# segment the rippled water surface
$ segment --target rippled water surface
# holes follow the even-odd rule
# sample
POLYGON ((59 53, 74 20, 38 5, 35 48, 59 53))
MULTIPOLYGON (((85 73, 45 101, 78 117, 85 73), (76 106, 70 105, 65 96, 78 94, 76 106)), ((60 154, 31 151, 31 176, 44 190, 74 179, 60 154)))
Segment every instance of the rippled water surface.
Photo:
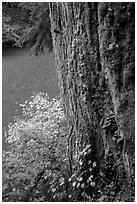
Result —
POLYGON ((3 139, 3 148, 4 150, 7 146, 4 140, 4 128, 8 126, 8 123, 13 121, 14 116, 21 115, 21 108, 18 104, 23 103, 32 96, 34 92, 37 93, 42 92, 47 93, 50 98, 54 97, 59 93, 57 80, 56 71, 53 54, 47 52, 45 55, 35 57, 29 55, 29 50, 25 48, 4 48, 2 55, 2 117, 3 139))

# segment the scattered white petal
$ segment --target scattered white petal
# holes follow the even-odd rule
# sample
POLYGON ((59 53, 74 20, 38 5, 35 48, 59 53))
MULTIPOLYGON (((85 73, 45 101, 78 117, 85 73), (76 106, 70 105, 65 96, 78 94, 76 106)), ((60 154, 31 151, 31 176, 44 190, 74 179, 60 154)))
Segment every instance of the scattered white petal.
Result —
POLYGON ((93 162, 93 167, 96 167, 97 166, 96 162, 93 162))
POLYGON ((72 186, 75 187, 76 183, 77 182, 73 182, 72 186))
POLYGON ((85 184, 83 182, 81 185, 81 188, 84 188, 85 184))

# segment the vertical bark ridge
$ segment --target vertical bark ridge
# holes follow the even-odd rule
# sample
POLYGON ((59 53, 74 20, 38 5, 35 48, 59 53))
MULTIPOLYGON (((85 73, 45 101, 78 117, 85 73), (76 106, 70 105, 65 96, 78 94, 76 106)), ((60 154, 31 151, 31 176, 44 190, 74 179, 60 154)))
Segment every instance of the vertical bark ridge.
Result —
MULTIPOLYGON (((98 85, 97 78, 97 74, 96 70, 98 69, 97 50, 97 35, 94 26, 96 26, 95 12, 94 5, 90 8, 88 7, 88 3, 61 3, 60 6, 62 24, 65 30, 63 35, 57 35, 53 32, 53 41, 57 66, 58 74, 65 112, 67 117, 70 128, 71 135, 69 135, 69 147, 72 163, 75 168, 75 171, 79 174, 87 169, 97 160, 97 155, 96 142, 99 136, 97 130, 96 120, 98 124, 100 119, 96 114, 95 110, 95 106, 96 105, 92 106, 96 93, 96 89, 98 85), (84 158, 83 165, 83 170, 79 165, 80 154, 83 150, 89 143, 91 146, 91 151, 89 155, 84 158), (91 164, 88 164, 88 160, 92 160, 91 164), (93 17, 92 21, 93 25, 90 22, 93 17), (60 68, 60 64, 63 66, 60 68), (65 13, 67 10, 67 14, 65 13)), ((53 22, 57 19, 53 19, 54 15, 53 11, 51 11, 52 15, 51 16, 53 22)), ((87 179, 88 175, 87 173, 84 178, 87 179)), ((54 24, 52 21, 52 27, 54 24)))
MULTIPOLYGON (((58 17, 60 15, 63 34, 52 33, 55 56, 59 81, 65 112, 68 122, 70 128, 68 138, 68 152, 72 168, 71 173, 76 172, 79 174, 89 168, 90 168, 94 161, 100 161, 98 142, 102 134, 101 131, 101 119, 109 113, 109 119, 111 115, 111 109, 114 110, 116 124, 118 135, 114 145, 113 134, 109 134, 111 138, 108 139, 105 130, 104 134, 106 138, 108 147, 112 147, 114 156, 116 154, 115 161, 119 158, 119 161, 124 164, 128 173, 129 177, 131 177, 131 172, 133 169, 130 165, 134 159, 127 149, 129 142, 134 149, 134 134, 130 127, 131 123, 126 119, 129 114, 128 104, 133 111, 134 109, 134 102, 130 101, 130 96, 133 96, 132 86, 134 90, 134 19, 134 3, 88 3, 84 2, 76 3, 63 3, 50 3, 50 9, 51 27, 53 28, 58 25, 58 17), (85 157, 80 158, 80 154, 87 145, 91 145, 91 152, 85 157), (83 164, 82 168, 79 164, 80 159, 82 159, 83 164), (92 161, 90 165, 87 164, 90 159, 92 161)), ((84 177, 84 181, 86 184, 86 180, 90 173, 87 173, 84 177)), ((116 169, 120 172, 122 167, 116 169)), ((133 118, 134 113, 132 112, 131 117, 133 118)))
MULTIPOLYGON (((131 115, 132 120, 134 120, 134 114, 130 111, 134 109, 134 62, 134 46, 133 44, 135 35, 134 34, 134 3, 98 3, 98 13, 99 25, 98 29, 100 50, 101 62, 103 72, 105 76, 112 99, 115 114, 115 118, 117 125, 120 138, 116 140, 115 152, 112 152, 116 155, 119 148, 121 152, 121 156, 114 158, 117 160, 116 163, 117 165, 119 160, 124 165, 127 175, 129 183, 131 183, 131 175, 134 171, 130 164, 132 164, 134 159, 132 155, 127 151, 126 141, 130 140, 130 144, 133 149, 134 147, 134 142, 131 141, 134 137, 133 132, 129 132, 129 129, 133 128, 130 121, 129 115, 131 115), (128 126, 128 128, 125 127, 128 126)), ((113 136, 109 143, 110 147, 112 142, 113 136)), ((116 167, 119 169, 119 166, 116 167)), ((120 173, 121 175, 122 168, 120 173)))

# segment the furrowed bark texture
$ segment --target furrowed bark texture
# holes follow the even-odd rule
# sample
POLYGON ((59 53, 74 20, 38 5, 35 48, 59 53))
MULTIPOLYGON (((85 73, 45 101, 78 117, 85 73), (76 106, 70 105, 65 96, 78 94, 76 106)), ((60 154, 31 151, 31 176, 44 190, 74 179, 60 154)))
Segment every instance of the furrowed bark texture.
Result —
POLYGON ((70 170, 71 176, 75 171, 79 176, 83 171, 83 182, 85 183, 91 172, 87 171, 93 167, 93 162, 97 162, 97 166, 93 172, 95 178, 101 167, 101 160, 103 153, 103 146, 100 137, 103 139, 105 148, 105 155, 109 154, 110 150, 113 155, 115 162, 119 162, 122 165, 117 164, 117 177, 119 181, 124 167, 128 177, 131 190, 133 189, 132 182, 132 176, 134 173, 134 143, 134 128, 132 124, 134 119, 134 101, 130 99, 134 97, 134 3, 68 3, 49 3, 51 24, 53 43, 58 76, 62 99, 66 116, 68 120, 69 127, 68 146, 68 151, 70 166, 70 170), (110 113, 114 111, 115 133, 117 130, 117 137, 114 138, 114 127, 112 131, 102 129, 102 120, 105 120, 106 114, 110 113), (85 156, 81 153, 88 147, 85 156))
MULTIPOLYGON (((98 161, 97 141, 98 141, 100 136, 99 127, 100 118, 99 107, 101 103, 99 101, 98 107, 95 107, 95 100, 98 96, 97 91, 99 86, 98 83, 100 64, 98 53, 98 45, 97 22, 96 18, 97 14, 96 5, 91 3, 90 8, 87 3, 54 3, 50 5, 51 25, 53 31, 56 28, 61 31, 59 34, 53 32, 53 42, 57 67, 58 75, 63 102, 66 115, 69 124, 70 130, 68 140, 69 159, 71 164, 71 173, 77 172, 78 175, 83 171, 85 171, 91 167, 94 161, 98 161), (87 145, 91 145, 90 149, 87 155, 83 158, 80 154, 84 149, 87 145), (91 160, 91 164, 87 164, 89 160, 91 160), (81 161, 82 165, 80 166, 81 161)), ((87 171, 83 176, 86 180, 88 176, 89 176, 87 171)))
MULTIPOLYGON (((132 180, 134 176, 134 150, 135 140, 134 123, 135 125, 134 116, 135 107, 134 104, 134 97, 135 67, 135 60, 134 56, 135 52, 135 7, 134 3, 111 3, 98 3, 98 14, 99 24, 98 28, 101 62, 102 70, 105 76, 109 90, 111 95, 114 108, 116 122, 117 124, 119 137, 115 138, 115 147, 116 155, 119 151, 120 156, 117 156, 117 162, 123 161, 125 169, 127 174, 127 178, 129 187, 126 193, 129 195, 129 191, 134 195, 134 180, 132 180)), ((114 137, 110 137, 112 138, 108 140, 110 148, 114 142, 114 137)), ((122 170, 120 167, 121 172, 122 174, 122 170)))

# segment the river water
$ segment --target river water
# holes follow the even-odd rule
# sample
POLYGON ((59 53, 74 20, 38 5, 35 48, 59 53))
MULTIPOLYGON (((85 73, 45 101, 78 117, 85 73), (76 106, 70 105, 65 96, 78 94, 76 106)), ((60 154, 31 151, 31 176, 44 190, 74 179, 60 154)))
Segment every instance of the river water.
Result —
POLYGON ((55 65, 54 58, 53 54, 46 52, 45 55, 41 55, 36 57, 29 55, 29 50, 25 48, 13 48, 3 48, 2 53, 2 130, 2 146, 4 151, 9 145, 5 142, 4 135, 4 129, 7 129, 9 122, 13 122, 13 117, 21 115, 21 107, 18 105, 23 103, 31 97, 35 93, 43 92, 48 94, 49 97, 52 98, 56 96, 59 92, 57 78, 55 65))

